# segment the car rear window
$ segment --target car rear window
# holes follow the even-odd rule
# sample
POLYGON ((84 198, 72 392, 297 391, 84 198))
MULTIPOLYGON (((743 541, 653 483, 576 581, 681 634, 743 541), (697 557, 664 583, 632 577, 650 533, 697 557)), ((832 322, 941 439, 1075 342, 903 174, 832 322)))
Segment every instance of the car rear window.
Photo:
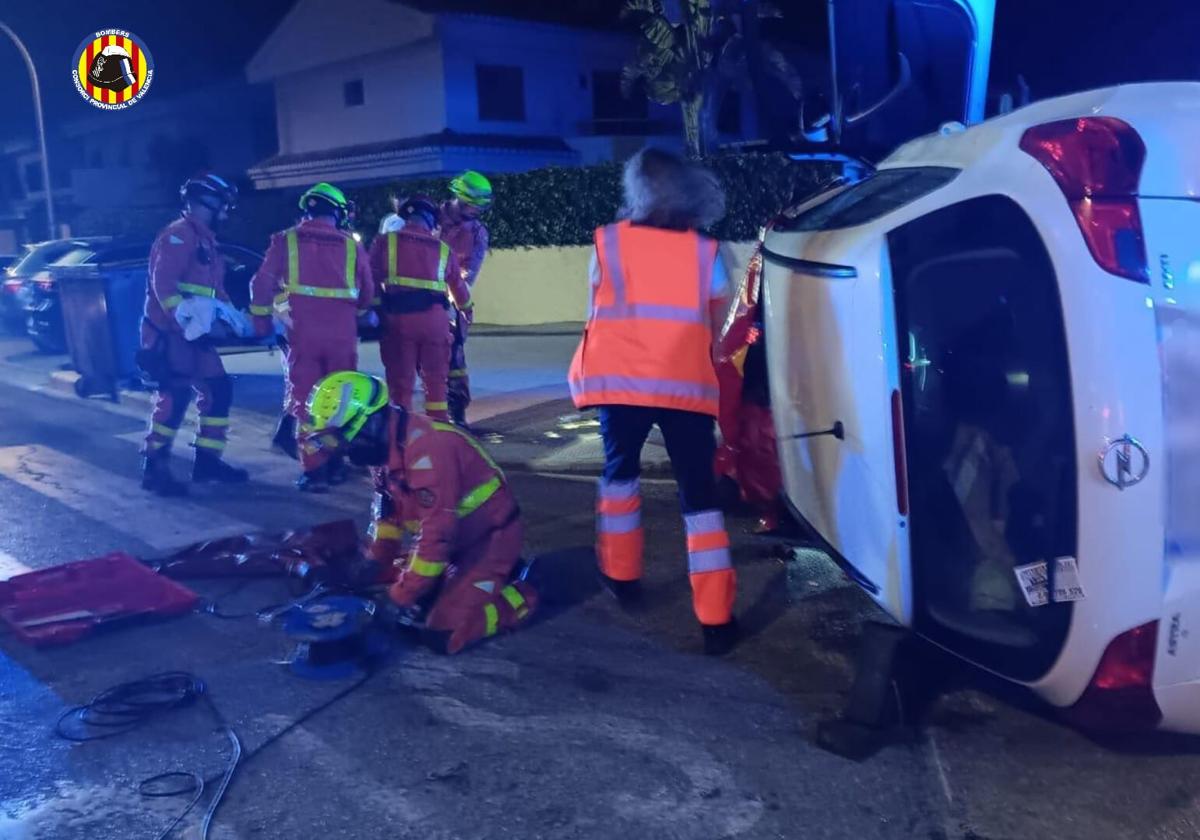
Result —
POLYGON ((67 243, 52 243, 50 244, 33 247, 9 269, 13 275, 22 276, 29 276, 41 270, 47 265, 73 248, 67 243))
POLYGON ((78 247, 72 249, 61 256, 54 260, 52 264, 58 266, 67 266, 80 265, 88 261, 96 253, 94 249, 86 247, 78 247))
POLYGON ((796 232, 843 229, 869 223, 926 195, 954 180, 960 170, 944 167, 920 167, 884 170, 795 216, 776 225, 777 230, 796 232))

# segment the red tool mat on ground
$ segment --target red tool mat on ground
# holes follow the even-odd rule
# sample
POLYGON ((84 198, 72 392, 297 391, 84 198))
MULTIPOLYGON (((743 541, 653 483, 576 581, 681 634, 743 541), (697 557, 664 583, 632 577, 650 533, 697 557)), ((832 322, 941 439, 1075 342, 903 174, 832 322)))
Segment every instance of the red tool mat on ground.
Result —
POLYGON ((188 588, 149 569, 130 554, 116 553, 20 575, 0 583, 0 624, 10 629, 19 640, 34 646, 47 646, 68 644, 116 622, 149 617, 164 617, 190 612, 199 598, 188 588))

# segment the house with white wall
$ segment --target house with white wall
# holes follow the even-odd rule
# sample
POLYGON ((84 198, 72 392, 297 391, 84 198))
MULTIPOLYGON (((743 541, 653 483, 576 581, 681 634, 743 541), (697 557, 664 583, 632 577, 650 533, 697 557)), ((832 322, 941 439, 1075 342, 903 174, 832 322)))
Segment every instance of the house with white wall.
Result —
MULTIPOLYGON (((248 63, 248 80, 274 85, 279 152, 253 166, 248 173, 258 188, 296 187, 324 179, 350 185, 412 176, 440 174, 473 168, 491 172, 524 170, 551 165, 578 165, 625 157, 652 137, 668 141, 679 137, 679 110, 620 95, 620 69, 633 53, 634 39, 627 31, 570 26, 536 19, 425 11, 401 0, 299 0, 248 63)), ((726 139, 740 139, 743 111, 749 123, 749 95, 725 113, 726 139)))

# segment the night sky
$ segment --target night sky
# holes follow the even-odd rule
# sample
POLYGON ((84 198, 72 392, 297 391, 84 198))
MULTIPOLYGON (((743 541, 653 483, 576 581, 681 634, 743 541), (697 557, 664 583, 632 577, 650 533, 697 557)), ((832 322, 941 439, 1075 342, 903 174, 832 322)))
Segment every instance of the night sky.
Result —
MULTIPOLYGON (((87 33, 104 28, 123 28, 145 39, 157 64, 151 96, 162 96, 241 74, 248 59, 293 0, 59 0, 8 0, 0 6, 0 18, 24 38, 40 70, 48 122, 80 116, 91 109, 75 93, 70 76, 72 53, 87 33)), ((1168 78, 1200 78, 1200 0, 999 0, 993 82, 1009 88, 1019 72, 1024 74, 1037 98, 1121 81, 1168 78)), ((0 101, 5 102, 0 138, 27 134, 33 129, 27 78, 19 56, 6 39, 0 38, 0 101)), ((613 15, 621 0, 415 0, 425 9, 445 5, 460 9, 497 9, 503 6, 576 11, 592 21, 613 15)), ((792 30, 806 43, 823 44, 823 0, 775 0, 789 15, 792 30)), ((354 14, 355 0, 338 3, 344 14, 354 14)))

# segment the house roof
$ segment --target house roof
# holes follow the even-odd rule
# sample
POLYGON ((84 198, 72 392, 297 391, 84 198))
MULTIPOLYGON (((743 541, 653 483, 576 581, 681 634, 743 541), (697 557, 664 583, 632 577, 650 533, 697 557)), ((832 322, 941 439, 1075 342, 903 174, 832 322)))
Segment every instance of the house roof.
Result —
POLYGON ((246 75, 250 82, 260 82, 403 46, 429 38, 434 32, 435 16, 391 0, 358 0, 351 11, 334 0, 298 0, 261 45, 246 66, 246 75))
POLYGON ((381 160, 419 149, 472 148, 492 150, 559 152, 572 155, 574 150, 559 137, 482 134, 466 134, 445 130, 438 133, 388 141, 331 148, 307 153, 277 154, 253 166, 249 172, 284 169, 302 169, 308 166, 381 160))

